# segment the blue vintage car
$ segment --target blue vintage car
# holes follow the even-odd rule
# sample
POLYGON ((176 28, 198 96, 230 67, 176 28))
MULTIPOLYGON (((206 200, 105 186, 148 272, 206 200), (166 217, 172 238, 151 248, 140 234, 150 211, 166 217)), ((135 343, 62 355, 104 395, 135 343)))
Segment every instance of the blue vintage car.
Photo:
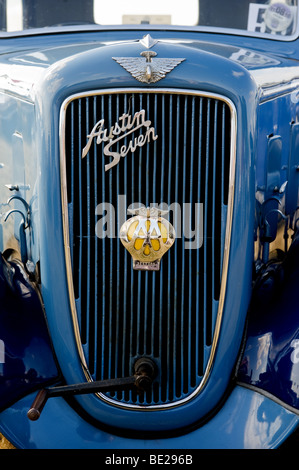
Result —
POLYGON ((299 425, 299 29, 297 0, 189 0, 185 2, 118 0, 52 0, 0 0, 0 432, 18 449, 161 449, 184 449, 180 463, 190 463, 190 449, 264 449, 280 447, 299 425))

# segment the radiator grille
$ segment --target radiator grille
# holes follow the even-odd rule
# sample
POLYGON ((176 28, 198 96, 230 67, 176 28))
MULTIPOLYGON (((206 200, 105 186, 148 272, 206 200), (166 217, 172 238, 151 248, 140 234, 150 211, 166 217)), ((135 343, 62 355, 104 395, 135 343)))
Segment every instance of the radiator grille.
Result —
MULTIPOLYGON (((135 90, 131 92, 97 94, 72 98, 65 110, 65 154, 69 233, 74 293, 81 343, 91 377, 96 380, 132 375, 133 362, 140 356, 152 357, 157 365, 158 373, 152 391, 139 394, 130 391, 107 394, 108 400, 121 402, 124 406, 163 405, 182 400, 196 390, 202 379, 209 357, 217 313, 220 290, 228 197, 231 144, 231 108, 223 98, 189 93, 135 90), (187 203, 191 209, 191 230, 195 229, 195 203, 202 203, 203 243, 199 249, 186 249, 185 242, 184 213, 182 209, 181 239, 177 238, 174 245, 162 259, 160 272, 143 272, 133 270, 131 257, 118 238, 98 238, 95 234, 95 227, 100 215, 95 215, 98 204, 108 201, 115 210, 116 222, 121 200, 120 195, 125 197, 126 208, 133 203, 139 202, 145 205, 178 203, 181 208, 187 203), (147 119, 151 120, 158 138, 120 159, 120 163, 105 173, 104 166, 111 160, 103 154, 105 142, 97 146, 95 138, 84 160, 81 155, 89 134, 99 120, 104 119, 106 128, 110 129, 124 113, 132 115, 144 108, 147 119)), ((124 145, 142 131, 137 131, 118 145, 124 145)), ((176 223, 170 211, 170 222, 176 223)))

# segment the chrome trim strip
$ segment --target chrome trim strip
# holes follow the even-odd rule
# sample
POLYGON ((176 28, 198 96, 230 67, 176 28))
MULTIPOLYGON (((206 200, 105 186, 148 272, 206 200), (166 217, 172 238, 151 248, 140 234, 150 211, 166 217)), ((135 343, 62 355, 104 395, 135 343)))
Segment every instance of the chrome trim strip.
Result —
POLYGON ((61 180, 61 191, 64 245, 65 249, 65 266, 66 268, 71 312, 74 328, 74 332, 84 374, 89 382, 93 380, 89 373, 80 338, 80 334, 77 316, 73 284, 69 234, 66 169, 65 146, 65 120, 67 107, 72 101, 76 99, 106 94, 149 93, 192 95, 221 100, 229 106, 231 113, 231 133, 229 183, 226 228, 223 258, 222 276, 218 309, 211 349, 207 365, 201 382, 197 388, 187 397, 176 402, 160 405, 135 405, 119 403, 102 394, 97 394, 102 400, 120 408, 147 411, 159 410, 167 408, 175 408, 192 400, 201 392, 206 385, 210 375, 213 365, 220 333, 223 313, 228 271, 234 201, 236 155, 237 123, 237 114, 236 109, 232 101, 224 96, 212 93, 202 92, 197 90, 160 88, 156 89, 133 88, 127 89, 114 89, 96 90, 72 95, 63 102, 60 112, 60 158, 61 180))

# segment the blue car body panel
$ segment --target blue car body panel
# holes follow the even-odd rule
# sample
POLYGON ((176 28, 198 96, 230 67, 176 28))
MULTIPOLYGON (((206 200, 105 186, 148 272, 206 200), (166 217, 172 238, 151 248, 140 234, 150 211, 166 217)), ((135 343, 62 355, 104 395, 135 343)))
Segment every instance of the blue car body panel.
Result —
MULTIPOLYGON (((53 194, 59 196, 59 160, 55 164, 51 153, 43 159, 43 163, 48 166, 46 158, 51 158, 52 173, 41 171, 43 188, 52 185, 52 191, 43 195, 41 202, 41 236, 44 241, 47 251, 41 259, 45 265, 41 264, 44 286, 43 296, 46 309, 54 313, 48 319, 52 339, 58 343, 54 345, 56 353, 61 359, 62 371, 68 383, 78 383, 84 380, 84 372, 73 367, 71 361, 65 361, 65 357, 74 358, 78 354, 76 345, 73 337, 69 337, 65 343, 60 340, 67 334, 63 329, 72 332, 71 318, 68 312, 68 299, 65 275, 60 281, 57 277, 58 272, 64 274, 62 265, 57 270, 57 266, 53 261, 53 252, 57 258, 57 263, 62 262, 64 258, 62 242, 59 246, 52 229, 62 228, 62 221, 57 218, 60 203, 60 199, 53 200, 53 194), (57 283, 55 297, 53 297, 51 287, 57 283), (53 185, 54 180, 58 186, 53 185)), ((227 299, 233 304, 226 307, 232 314, 226 318, 230 325, 228 337, 223 333, 223 349, 213 368, 223 368, 225 363, 228 371, 212 385, 212 391, 208 388, 200 395, 200 406, 195 403, 189 414, 187 408, 180 408, 172 416, 172 410, 162 412, 169 415, 167 420, 163 419, 160 428, 172 429, 179 423, 184 426, 196 417, 195 413, 205 414, 208 408, 217 404, 220 392, 225 392, 234 363, 233 357, 237 354, 241 341, 245 318, 239 315, 240 306, 249 302, 249 282, 242 282, 234 295, 227 294, 227 299), (232 324, 235 338, 230 337, 232 324), (235 344, 235 351, 230 345, 235 344)), ((58 123, 50 123, 50 117, 57 102, 57 110, 53 114, 58 116, 59 106, 67 96, 63 83, 64 79, 68 84, 67 93, 75 94, 82 86, 82 77, 73 69, 78 67, 73 59, 63 66, 63 77, 60 73, 60 64, 53 66, 59 87, 59 95, 47 93, 47 102, 43 103, 43 115, 49 114, 49 128, 45 135, 52 135, 54 143, 58 140, 54 133, 58 131, 58 123), (70 77, 76 81, 73 85, 70 77)), ((239 256, 232 260, 229 273, 232 281, 228 281, 228 291, 231 284, 235 293, 234 277, 239 265, 240 258, 244 258, 244 263, 248 268, 247 277, 251 279, 251 265, 245 259, 250 257, 253 241, 253 209, 254 201, 245 205, 241 201, 235 204, 241 211, 233 213, 235 220, 242 220, 247 250, 240 246, 239 256)), ((114 415, 115 423, 126 427, 128 422, 128 412, 98 404, 98 399, 93 394, 77 398, 94 417, 98 415, 100 420, 111 424, 114 415)), ((246 123, 246 136, 241 133, 237 136, 243 143, 248 158, 239 163, 245 167, 236 173, 247 177, 241 182, 236 180, 236 187, 248 187, 248 192, 253 193, 250 189, 254 184, 251 164, 252 156, 248 141, 254 127, 254 111, 248 110, 248 115, 242 116, 246 123)), ((98 70, 94 69, 95 58, 100 56, 102 50, 93 49, 83 56, 82 68, 85 79, 86 90, 105 87, 107 70, 102 85, 100 71, 102 62, 98 60, 98 70)), ((190 67, 198 67, 198 63, 205 62, 205 68, 200 74, 202 82, 197 85, 201 90, 206 80, 211 91, 210 67, 208 62, 209 56, 192 60, 192 53, 197 58, 196 49, 190 51, 190 67)), ((231 63, 219 59, 219 65, 225 71, 225 65, 230 68, 226 75, 230 78, 225 81, 225 73, 222 86, 226 89, 226 95, 230 89, 229 97, 235 101, 237 106, 243 98, 234 94, 234 87, 237 87, 237 78, 235 84, 231 85, 231 63)), ((103 62, 106 55, 124 54, 120 46, 110 46, 109 50, 103 49, 103 62)), ((147 417, 147 426, 154 429, 159 410, 147 417)), ((180 78, 169 83, 165 80, 164 86, 180 87, 180 78)), ((132 79, 126 81, 121 77, 119 87, 130 87, 132 79)), ((144 427, 137 411, 134 426, 144 427)), ((133 50, 128 54, 137 54, 134 50, 141 47, 132 43, 133 50)), ((111 77, 116 73, 117 64, 113 66, 111 77)), ((235 202, 243 196, 235 192, 235 202)), ((238 241, 233 238, 232 245, 237 247, 238 241)), ((214 92, 222 92, 222 88, 214 88, 214 92)), ((178 55, 186 55, 185 51, 179 50, 178 55)), ((251 88, 250 77, 245 75, 251 88)), ((132 412, 130 410, 130 419, 134 419, 132 412)), ((45 142, 44 149, 50 148, 45 142)), ((54 82, 51 87, 56 91, 54 82)), ((240 70, 236 64, 236 71, 240 70)), ((224 324, 223 331, 227 331, 224 324)), ((127 43, 124 47, 128 50, 127 43)))
POLYGON ((1 408, 4 409, 32 390, 37 389, 41 383, 50 383, 58 380, 59 373, 56 365, 40 299, 34 287, 27 281, 21 266, 15 263, 9 266, 2 261, 1 277, 3 292, 1 298, 1 321, 2 326, 1 335, 4 360, 1 364, 0 390, 1 396, 1 408))
POLYGON ((298 425, 298 416, 282 407, 270 399, 260 394, 241 387, 236 387, 224 405, 213 419, 197 429, 172 437, 154 437, 150 439, 146 439, 114 434, 93 426, 80 417, 62 398, 54 398, 50 400, 40 421, 30 422, 25 415, 33 398, 32 394, 18 402, 13 409, 8 409, 1 413, 2 430, 12 443, 19 448, 30 449, 101 449, 105 450, 104 456, 115 449, 132 449, 138 456, 138 451, 148 450, 153 453, 167 449, 184 451, 184 455, 190 453, 192 456, 192 449, 273 449, 279 447, 285 439, 298 425), (18 429, 21 423, 24 430, 21 440, 18 429), (51 423, 51 428, 46 428, 42 420, 51 423), (21 417, 18 423, 15 418, 16 412, 21 417), (49 441, 49 433, 53 436, 53 440, 49 441), (59 420, 63 414, 64 420, 59 420), (57 427, 57 420, 61 423, 57 427), (234 419, 237 414, 238 419, 234 419))

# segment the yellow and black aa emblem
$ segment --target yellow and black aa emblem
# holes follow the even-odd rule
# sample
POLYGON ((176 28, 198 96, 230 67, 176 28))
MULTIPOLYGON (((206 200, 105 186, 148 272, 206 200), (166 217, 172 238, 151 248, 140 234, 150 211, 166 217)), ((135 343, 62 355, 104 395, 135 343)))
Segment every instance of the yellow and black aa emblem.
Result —
POLYGON ((160 262, 162 257, 171 247, 175 240, 175 231, 172 225, 163 217, 168 211, 163 211, 153 207, 148 208, 143 207, 127 211, 135 216, 126 221, 122 226, 120 230, 120 238, 122 243, 132 256, 133 262, 133 268, 137 270, 145 270, 156 271, 160 269, 160 262))

